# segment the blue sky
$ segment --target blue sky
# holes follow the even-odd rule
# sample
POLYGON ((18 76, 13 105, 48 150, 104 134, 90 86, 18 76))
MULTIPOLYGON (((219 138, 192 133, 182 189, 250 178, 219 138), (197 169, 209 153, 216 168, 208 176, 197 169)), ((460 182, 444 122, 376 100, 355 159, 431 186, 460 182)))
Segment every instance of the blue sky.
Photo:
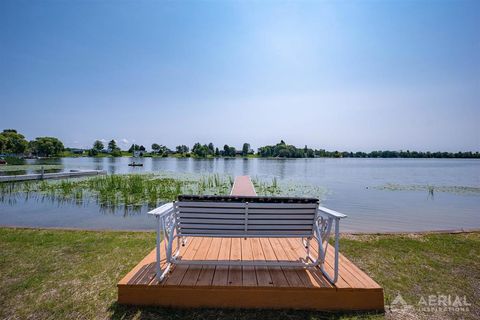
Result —
POLYGON ((480 150, 480 1, 340 1, 336 2, 234 1, 180 2, 140 1, 4 1, 0 3, 0 128, 16 128, 30 139, 40 136, 58 136, 70 147, 89 147, 95 139, 116 139, 124 147, 134 142, 149 147, 154 141, 172 148, 179 144, 191 145, 195 142, 233 145, 239 147, 249 141, 253 147, 275 143, 282 139, 291 144, 336 150, 414 149, 419 150, 480 150))

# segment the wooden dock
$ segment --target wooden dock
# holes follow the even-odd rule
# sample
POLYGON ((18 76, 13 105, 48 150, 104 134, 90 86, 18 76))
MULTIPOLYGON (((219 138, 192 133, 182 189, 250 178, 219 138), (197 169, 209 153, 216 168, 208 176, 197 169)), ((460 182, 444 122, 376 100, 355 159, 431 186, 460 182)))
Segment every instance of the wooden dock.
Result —
POLYGON ((72 178, 89 176, 102 175, 106 174, 106 170, 72 170, 68 172, 47 173, 31 174, 22 175, 0 176, 0 182, 15 182, 35 180, 53 179, 72 178))
MULTIPOLYGON (((159 284, 155 277, 155 250, 153 250, 118 283, 118 302, 122 304, 170 306, 179 307, 206 307, 300 309, 331 310, 384 310, 383 290, 377 283, 345 257, 340 254, 339 279, 335 285, 330 284, 323 275, 319 268, 279 267, 255 267, 179 265, 174 267, 171 273, 159 284)), ((211 260, 262 260, 293 261, 304 255, 304 250, 300 239, 261 238, 257 239, 221 238, 189 238, 180 255, 186 259, 211 260)), ((232 195, 254 195, 255 191, 248 177, 238 177, 232 189, 232 195)), ((333 272, 333 251, 327 251, 326 270, 333 272)), ((312 249, 316 254, 317 246, 312 241, 312 249)))

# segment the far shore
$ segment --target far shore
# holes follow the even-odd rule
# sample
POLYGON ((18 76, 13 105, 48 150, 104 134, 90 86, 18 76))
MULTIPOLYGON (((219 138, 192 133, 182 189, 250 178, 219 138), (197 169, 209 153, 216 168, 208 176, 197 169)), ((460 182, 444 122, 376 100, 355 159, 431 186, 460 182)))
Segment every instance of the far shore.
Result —
POLYGON ((406 159, 431 159, 458 160, 480 160, 479 158, 460 158, 450 157, 452 158, 444 157, 334 157, 330 156, 314 157, 263 157, 258 155, 240 156, 231 157, 227 156, 217 156, 199 157, 195 156, 175 155, 164 156, 154 155, 150 155, 139 157, 135 157, 132 155, 124 155, 116 157, 108 154, 103 155, 92 156, 84 155, 70 155, 54 157, 26 158, 32 160, 38 159, 39 160, 44 160, 64 158, 133 158, 137 159, 160 158, 193 159, 201 160, 212 159, 259 159, 276 160, 299 159, 406 159))

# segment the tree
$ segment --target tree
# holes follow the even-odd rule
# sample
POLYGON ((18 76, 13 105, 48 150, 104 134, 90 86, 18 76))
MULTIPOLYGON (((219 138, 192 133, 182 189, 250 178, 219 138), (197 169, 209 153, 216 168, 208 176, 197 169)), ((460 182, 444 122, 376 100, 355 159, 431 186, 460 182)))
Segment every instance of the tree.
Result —
POLYGON ((156 152, 154 153, 159 153, 159 152, 161 148, 161 146, 159 144, 155 143, 154 142, 151 146, 152 151, 156 152))
POLYGON ((142 145, 141 145, 138 150, 142 151, 146 151, 146 148, 142 145))
POLYGON ((0 134, 1 138, 0 147, 3 153, 14 154, 23 154, 26 150, 28 146, 28 143, 24 136, 13 129, 6 129, 0 134))
POLYGON ((0 134, 0 154, 3 154, 6 149, 7 143, 7 138, 4 136, 0 134))
POLYGON ((214 155, 215 152, 213 143, 209 143, 208 146, 208 154, 210 155, 214 155))
POLYGON ((115 151, 115 150, 119 149, 117 145, 115 140, 113 138, 110 142, 109 140, 108 146, 108 150, 111 152, 115 151))
POLYGON ((108 144, 108 149, 110 153, 113 157, 118 157, 122 156, 122 153, 120 149, 117 145, 115 140, 113 138, 108 144))
POLYGON ((132 144, 128 151, 129 153, 133 153, 133 151, 135 151, 139 150, 139 146, 135 144, 132 144))
POLYGON ((215 148, 215 156, 218 156, 216 157, 220 156, 220 152, 218 148, 219 147, 215 148))
POLYGON ((189 152, 189 148, 185 145, 180 145, 176 147, 176 152, 182 154, 188 153, 189 152))
POLYGON ((242 154, 243 156, 247 156, 250 150, 250 144, 248 143, 244 143, 242 149, 242 154))
POLYGON ((225 143, 223 150, 223 155, 227 157, 235 157, 236 155, 236 149, 233 147, 231 147, 226 144, 225 143))
POLYGON ((223 148, 223 156, 229 156, 229 152, 230 148, 226 143, 223 148))
MULTIPOLYGON (((282 139, 281 142, 275 145, 271 146, 266 146, 258 148, 258 154, 263 157, 271 157, 292 158, 296 158, 315 157, 316 152, 320 153, 320 151, 315 151, 309 148, 305 145, 305 147, 301 149, 294 146, 286 144, 282 139)), ((324 152, 324 150, 320 150, 324 152)))
POLYGON ((93 145, 93 149, 98 152, 102 151, 104 149, 104 145, 102 141, 98 140, 96 140, 93 145))
POLYGON ((165 146, 154 143, 153 145, 152 143, 152 151, 164 157, 168 156, 168 155, 171 151, 170 149, 165 146))
POLYGON ((197 143, 194 144, 192 148, 192 153, 195 153, 201 146, 201 144, 197 142, 197 143))
POLYGON ((161 157, 167 157, 169 153, 172 153, 172 149, 171 151, 168 147, 161 145, 159 150, 159 154, 163 156, 161 157))
POLYGON ((202 145, 198 142, 194 144, 194 145, 192 148, 192 153, 196 156, 202 158, 206 158, 209 153, 209 149, 207 145, 202 145))
POLYGON ((60 154, 64 150, 64 146, 62 142, 58 139, 54 137, 37 137, 35 140, 30 142, 29 145, 32 152, 37 155, 49 157, 50 156, 56 156, 60 154))

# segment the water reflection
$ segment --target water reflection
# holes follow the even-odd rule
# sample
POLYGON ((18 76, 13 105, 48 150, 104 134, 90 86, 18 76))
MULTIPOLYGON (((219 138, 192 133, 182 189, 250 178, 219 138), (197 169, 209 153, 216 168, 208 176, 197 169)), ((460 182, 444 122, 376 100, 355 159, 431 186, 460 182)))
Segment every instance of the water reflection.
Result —
POLYGON ((91 158, 93 162, 94 168, 96 170, 103 170, 104 167, 105 169, 105 165, 104 163, 106 159, 107 158, 91 158))
POLYGON ((108 171, 112 173, 113 174, 117 173, 116 169, 117 165, 117 158, 113 157, 112 158, 108 158, 108 171))
POLYGON ((244 158, 242 162, 242 174, 244 175, 248 175, 250 171, 250 167, 251 163, 249 160, 244 158))
MULTIPOLYGON (((157 206, 149 206, 146 204, 137 205, 133 204, 128 205, 124 204, 118 204, 116 205, 99 201, 98 197, 89 198, 91 197, 74 198, 66 196, 64 197, 57 195, 48 194, 33 192, 24 192, 22 193, 17 193, 5 196, 5 195, 0 196, 0 203, 7 204, 11 206, 22 204, 29 205, 36 203, 39 204, 48 204, 52 206, 66 208, 67 210, 76 207, 82 208, 94 204, 98 207, 101 214, 117 215, 121 212, 124 217, 134 215, 138 215, 144 212, 152 209, 157 206)), ((160 201, 158 205, 163 204, 160 201)))

